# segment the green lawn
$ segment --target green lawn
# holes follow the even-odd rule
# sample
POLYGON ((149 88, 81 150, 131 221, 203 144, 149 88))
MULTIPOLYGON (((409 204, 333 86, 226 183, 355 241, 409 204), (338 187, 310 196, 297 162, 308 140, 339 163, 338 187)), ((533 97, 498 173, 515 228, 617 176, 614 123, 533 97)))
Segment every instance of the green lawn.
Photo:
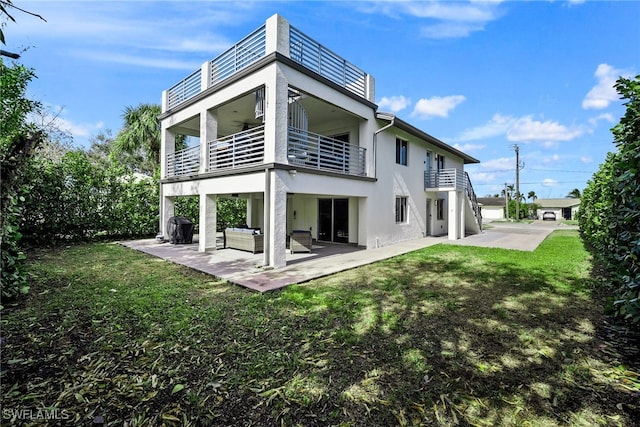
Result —
POLYGON ((590 262, 575 231, 556 231, 534 252, 441 245, 271 293, 258 294, 114 244, 90 244, 30 254, 31 294, 19 306, 5 308, 2 312, 2 402, 4 425, 12 410, 54 408, 72 424, 90 425, 95 416, 104 416, 105 425, 155 426, 162 425, 241 426, 245 425, 362 426, 420 425, 633 425, 640 422, 639 409, 640 378, 612 355, 599 337, 603 306, 591 293, 590 262))

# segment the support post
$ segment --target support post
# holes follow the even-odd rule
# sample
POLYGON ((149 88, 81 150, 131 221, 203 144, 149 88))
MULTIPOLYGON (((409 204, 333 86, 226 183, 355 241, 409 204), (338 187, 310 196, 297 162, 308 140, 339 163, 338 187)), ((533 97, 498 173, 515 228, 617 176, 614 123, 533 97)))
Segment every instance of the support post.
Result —
POLYGON ((209 194, 200 194, 199 199, 199 206, 200 210, 199 219, 199 245, 198 249, 200 252, 204 252, 217 249, 216 238, 217 216, 217 203, 216 205, 217 196, 209 194))

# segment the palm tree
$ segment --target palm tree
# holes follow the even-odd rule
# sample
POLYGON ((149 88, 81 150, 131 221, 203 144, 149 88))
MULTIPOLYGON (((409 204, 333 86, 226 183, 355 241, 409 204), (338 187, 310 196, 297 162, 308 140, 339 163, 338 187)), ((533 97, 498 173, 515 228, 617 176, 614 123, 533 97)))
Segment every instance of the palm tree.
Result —
POLYGON ((150 165, 154 171, 159 167, 159 162, 161 142, 160 122, 158 118, 161 113, 161 106, 157 104, 141 104, 136 107, 127 106, 122 115, 124 125, 114 140, 113 147, 115 153, 124 152, 131 154, 142 154, 150 165))
POLYGON ((535 202, 536 198, 537 200, 537 196, 535 192, 536 191, 529 191, 527 197, 529 199, 533 201, 531 202, 535 202))
POLYGON ((512 184, 510 184, 506 186, 506 192, 505 194, 505 189, 501 190, 501 196, 502 196, 510 200, 512 200, 512 196, 514 196, 515 199, 515 186, 512 184))
POLYGON ((568 193, 566 197, 569 198, 581 198, 581 192, 579 189, 575 188, 568 193))

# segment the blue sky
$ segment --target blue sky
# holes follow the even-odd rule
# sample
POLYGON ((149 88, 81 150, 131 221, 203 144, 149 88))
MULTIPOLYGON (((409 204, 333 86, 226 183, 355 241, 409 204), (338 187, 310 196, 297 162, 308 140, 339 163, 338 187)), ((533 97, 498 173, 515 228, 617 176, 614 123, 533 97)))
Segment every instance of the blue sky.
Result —
POLYGON ((16 22, 5 25, 6 50, 18 51, 28 46, 20 61, 35 70, 38 78, 30 87, 30 96, 48 105, 58 116, 59 126, 72 132, 76 146, 87 146, 90 137, 109 129, 115 134, 120 129, 122 109, 142 103, 160 103, 160 93, 258 27, 275 12, 284 16, 292 25, 376 78, 376 100, 382 111, 390 111, 419 128, 481 160, 481 164, 468 166, 476 192, 481 196, 499 192, 506 182, 515 183, 515 144, 519 145, 524 168, 520 174, 521 192, 535 191, 539 198, 563 197, 573 188, 582 189, 613 146, 610 130, 625 112, 612 85, 621 74, 630 77, 640 73, 640 2, 560 1, 452 1, 259 2, 170 1, 13 1, 18 6, 43 16, 48 22, 15 11, 16 22))

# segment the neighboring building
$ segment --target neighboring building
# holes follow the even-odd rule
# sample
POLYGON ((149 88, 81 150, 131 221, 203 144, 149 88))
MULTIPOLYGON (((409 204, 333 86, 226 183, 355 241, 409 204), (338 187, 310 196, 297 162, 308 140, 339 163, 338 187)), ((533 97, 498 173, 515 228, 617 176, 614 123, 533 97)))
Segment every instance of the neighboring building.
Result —
POLYGON ((274 15, 259 29, 163 93, 162 103, 161 194, 160 226, 165 237, 168 218, 174 215, 175 197, 196 195, 200 198, 199 251, 207 251, 216 247, 216 198, 241 197, 247 200, 247 222, 250 227, 259 228, 264 236, 264 264, 274 267, 285 266, 286 237, 293 230, 311 230, 314 239, 372 248, 433 235, 447 235, 450 240, 481 232, 481 218, 473 190, 463 165, 479 161, 390 114, 379 112, 374 102, 374 78, 293 28, 282 16, 274 15), (175 152, 175 137, 182 134, 199 141, 198 146, 175 152))
POLYGON ((542 219, 542 214, 547 211, 551 211, 555 213, 558 220, 563 219, 569 220, 576 219, 576 214, 579 209, 580 202, 580 198, 557 198, 555 199, 536 199, 535 203, 540 206, 537 212, 538 217, 542 219))
POLYGON ((477 200, 480 207, 480 211, 482 216, 483 221, 498 220, 505 219, 505 209, 506 205, 504 197, 478 197, 477 200))

